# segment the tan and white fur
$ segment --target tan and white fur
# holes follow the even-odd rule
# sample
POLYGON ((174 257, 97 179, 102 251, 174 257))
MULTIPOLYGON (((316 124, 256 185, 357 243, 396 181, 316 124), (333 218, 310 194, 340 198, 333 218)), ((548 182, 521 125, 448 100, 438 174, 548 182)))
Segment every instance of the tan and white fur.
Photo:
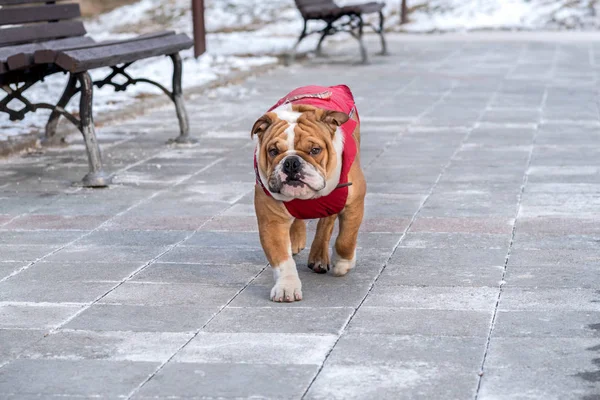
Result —
MULTIPOLYGON (((328 195, 337 187, 340 177, 344 136, 339 127, 350 119, 346 113, 324 110, 313 106, 285 104, 259 118, 253 126, 251 136, 257 135, 259 141, 256 152, 259 176, 264 187, 273 195, 269 197, 258 183, 255 188, 255 209, 257 217, 261 244, 273 271, 275 282, 270 294, 271 301, 279 302, 290 302, 302 300, 302 286, 293 256, 306 247, 306 225, 304 221, 292 217, 282 202, 294 199, 308 199, 328 195), (300 171, 302 179, 285 182, 286 172, 292 170, 300 171)), ((353 136, 359 150, 349 172, 348 180, 351 184, 345 206, 339 214, 319 219, 307 264, 313 271, 323 273, 331 269, 334 275, 343 276, 356 265, 356 251, 358 232, 363 218, 366 184, 360 164, 360 123, 357 123, 353 136), (336 218, 339 219, 339 234, 334 244, 332 262, 329 255, 329 244, 336 218)), ((358 122, 356 114, 352 117, 358 122)))

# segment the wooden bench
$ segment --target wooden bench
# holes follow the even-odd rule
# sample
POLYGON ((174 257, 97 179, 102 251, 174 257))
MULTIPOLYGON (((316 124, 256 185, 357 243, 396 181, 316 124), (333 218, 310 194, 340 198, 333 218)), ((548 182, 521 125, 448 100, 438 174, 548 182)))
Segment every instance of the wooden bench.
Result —
POLYGON ((93 86, 112 85, 116 91, 125 91, 131 84, 148 83, 158 87, 174 102, 180 126, 180 135, 172 141, 179 143, 190 143, 188 116, 184 106, 181 86, 182 64, 179 52, 192 46, 193 42, 187 35, 170 32, 159 32, 121 41, 96 42, 88 36, 80 17, 79 4, 45 0, 0 0, 0 86, 7 94, 0 102, 0 112, 7 113, 12 121, 22 120, 27 113, 42 109, 52 110, 45 129, 45 140, 50 140, 55 135, 60 117, 64 117, 75 125, 83 135, 87 151, 90 171, 82 180, 85 187, 106 187, 112 179, 103 170, 100 150, 96 139, 92 110, 93 86), (136 61, 151 57, 169 55, 174 66, 171 90, 152 80, 132 78, 125 70, 136 61), (64 92, 56 104, 31 102, 25 96, 26 91, 47 76, 59 72, 68 73, 69 77, 64 92), (113 70, 103 79, 94 82, 87 71, 102 67, 109 67, 113 70), (66 112, 67 103, 80 91, 79 116, 66 112), (19 109, 10 108, 9 102, 19 100, 24 105, 19 109))
POLYGON ((308 36, 314 33, 320 33, 321 35, 316 50, 317 55, 321 55, 321 47, 325 38, 339 32, 348 32, 359 41, 362 62, 366 63, 368 60, 367 52, 362 39, 364 26, 367 25, 380 35, 382 50, 380 54, 387 55, 387 48, 384 33, 384 20, 383 9, 386 3, 373 2, 343 6, 337 6, 334 0, 295 0, 296 5, 304 20, 304 27, 292 51, 291 58, 293 61, 297 49, 301 41, 308 36), (379 13, 379 26, 375 26, 371 24, 365 24, 363 18, 363 14, 379 13), (307 32, 308 22, 312 20, 324 21, 327 25, 322 29, 307 32))

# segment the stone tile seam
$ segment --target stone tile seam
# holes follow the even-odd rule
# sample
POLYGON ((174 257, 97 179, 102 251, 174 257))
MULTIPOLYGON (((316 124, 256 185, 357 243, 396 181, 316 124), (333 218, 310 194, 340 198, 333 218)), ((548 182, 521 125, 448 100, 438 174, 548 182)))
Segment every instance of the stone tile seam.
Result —
MULTIPOLYGON (((517 222, 521 212, 523 197, 528 180, 530 168, 537 137, 539 130, 539 123, 538 128, 534 131, 531 142, 531 146, 524 172, 523 179, 516 207, 516 211, 511 233, 511 238, 508 247, 501 279, 498 289, 498 294, 491 321, 480 368, 477 388, 475 393, 474 400, 478 400, 483 380, 487 358, 499 310, 500 303, 505 284, 505 279, 510 258, 515 239, 517 222)), ((544 92, 542 103, 542 110, 544 107, 548 97, 548 87, 544 92)), ((553 67, 555 70, 558 45, 555 49, 555 55, 553 63, 553 67)))

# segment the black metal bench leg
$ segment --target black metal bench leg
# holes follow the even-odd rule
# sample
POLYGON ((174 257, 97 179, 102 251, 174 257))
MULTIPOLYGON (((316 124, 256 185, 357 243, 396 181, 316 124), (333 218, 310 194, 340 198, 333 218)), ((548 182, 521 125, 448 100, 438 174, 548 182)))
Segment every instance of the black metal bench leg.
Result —
POLYGON ((322 54, 322 44, 327 36, 330 34, 330 30, 332 29, 332 22, 327 22, 327 25, 325 29, 324 27, 323 33, 320 38, 317 45, 315 52, 317 56, 321 56, 322 54))
MULTIPOLYGON (((79 90, 77 87, 77 78, 71 73, 66 87, 63 93, 56 106, 56 108, 63 110, 67 105, 71 99, 79 90)), ((60 121, 61 113, 55 109, 52 111, 45 128, 45 135, 43 141, 45 143, 51 142, 56 133, 59 122, 60 121)))
POLYGON ((82 183, 84 187, 105 187, 109 185, 111 181, 111 177, 104 172, 101 159, 101 153, 96 137, 93 116, 93 83, 88 72, 85 72, 74 75, 80 85, 81 94, 80 103, 80 124, 79 128, 83 136, 88 156, 89 167, 90 171, 83 179, 82 183))
POLYGON ((172 99, 175 105, 177 115, 179 122, 180 130, 180 134, 177 138, 169 140, 168 143, 187 144, 192 144, 198 141, 189 135, 190 128, 188 115, 184 103, 182 87, 182 60, 178 52, 169 56, 172 60, 174 68, 172 86, 172 99))
POLYGON ((287 65, 291 65, 295 60, 296 55, 297 51, 298 48, 303 39, 307 36, 306 34, 308 21, 304 19, 304 23, 302 32, 296 42, 290 53, 286 58, 285 63, 287 65))
POLYGON ((368 62, 368 56, 366 48, 363 41, 363 37, 364 25, 363 21, 362 16, 358 15, 358 33, 356 33, 352 31, 350 33, 358 40, 360 48, 361 58, 361 63, 363 64, 367 64, 368 62))
POLYGON ((378 32, 380 36, 382 49, 380 55, 386 55, 388 54, 386 41, 384 35, 384 25, 385 19, 384 15, 382 11, 379 11, 380 22, 379 26, 379 30, 378 32))

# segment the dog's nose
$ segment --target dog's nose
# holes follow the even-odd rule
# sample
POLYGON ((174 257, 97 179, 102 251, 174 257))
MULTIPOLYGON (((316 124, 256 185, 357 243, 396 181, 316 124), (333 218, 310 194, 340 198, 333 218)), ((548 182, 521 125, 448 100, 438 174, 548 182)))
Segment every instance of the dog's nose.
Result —
POLYGON ((283 172, 287 174, 293 174, 298 173, 301 165, 301 163, 300 159, 296 156, 292 156, 294 157, 289 157, 285 159, 283 167, 283 172))

